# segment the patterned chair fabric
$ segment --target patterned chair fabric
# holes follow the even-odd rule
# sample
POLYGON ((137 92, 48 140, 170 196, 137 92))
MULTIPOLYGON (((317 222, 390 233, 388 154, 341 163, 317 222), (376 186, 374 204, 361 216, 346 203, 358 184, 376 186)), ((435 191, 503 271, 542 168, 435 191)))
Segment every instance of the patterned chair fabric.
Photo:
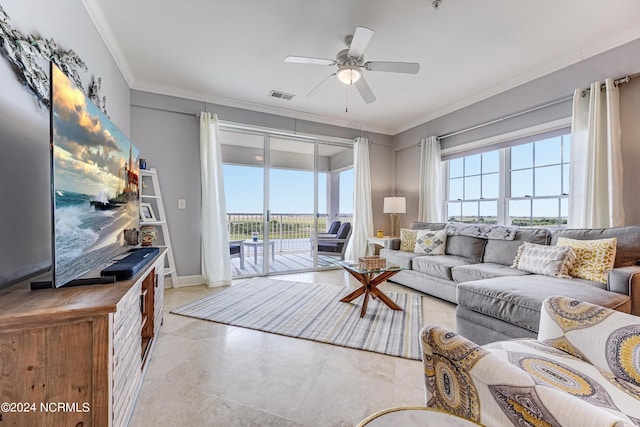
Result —
POLYGON ((550 297, 544 300, 538 339, 522 339, 497 342, 481 347, 461 336, 438 326, 426 326, 421 333, 427 406, 434 407, 491 427, 501 426, 616 427, 640 425, 640 318, 566 297, 550 297))

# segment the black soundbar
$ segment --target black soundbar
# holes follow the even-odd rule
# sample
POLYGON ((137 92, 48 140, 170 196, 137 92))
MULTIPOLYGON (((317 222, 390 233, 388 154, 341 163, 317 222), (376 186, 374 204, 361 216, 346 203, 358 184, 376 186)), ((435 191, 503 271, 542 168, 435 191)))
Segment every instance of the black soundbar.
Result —
POLYGON ((107 267, 101 271, 101 276, 111 276, 115 277, 115 280, 125 280, 130 279, 133 277, 149 262, 159 253, 159 248, 155 247, 134 249, 131 253, 122 259, 107 267))

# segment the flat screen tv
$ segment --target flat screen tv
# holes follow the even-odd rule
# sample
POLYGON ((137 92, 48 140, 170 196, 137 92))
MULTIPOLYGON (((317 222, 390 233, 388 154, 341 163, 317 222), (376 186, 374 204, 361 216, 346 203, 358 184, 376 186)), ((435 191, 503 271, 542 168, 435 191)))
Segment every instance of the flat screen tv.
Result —
POLYGON ((139 229, 139 152, 129 140, 89 98, 53 63, 51 69, 51 137, 53 224, 53 286, 58 287, 72 284, 74 280, 107 263, 112 259, 126 251, 125 230, 139 229))

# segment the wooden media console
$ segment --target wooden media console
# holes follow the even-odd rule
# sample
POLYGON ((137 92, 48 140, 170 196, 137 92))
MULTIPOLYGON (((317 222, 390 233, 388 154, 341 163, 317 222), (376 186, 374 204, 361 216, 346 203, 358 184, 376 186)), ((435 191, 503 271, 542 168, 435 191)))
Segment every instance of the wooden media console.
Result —
POLYGON ((165 248, 133 279, 109 284, 31 291, 27 282, 0 291, 0 314, 1 398, 0 425, 31 426, 79 426, 83 427, 126 426, 133 410, 146 365, 162 322, 165 248))

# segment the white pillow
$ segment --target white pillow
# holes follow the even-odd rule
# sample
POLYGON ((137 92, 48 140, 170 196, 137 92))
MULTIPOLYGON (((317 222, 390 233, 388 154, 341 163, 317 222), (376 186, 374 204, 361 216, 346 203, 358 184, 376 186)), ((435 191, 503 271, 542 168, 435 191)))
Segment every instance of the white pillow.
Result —
POLYGON ((567 278, 571 278, 569 272, 576 261, 576 256, 572 248, 568 246, 557 246, 541 245, 528 242, 524 242, 519 248, 513 263, 512 267, 522 271, 554 277, 567 278))
POLYGON ((433 231, 429 230, 419 230, 416 237, 416 242, 414 252, 418 254, 433 255, 445 255, 445 250, 447 235, 447 229, 433 231))

